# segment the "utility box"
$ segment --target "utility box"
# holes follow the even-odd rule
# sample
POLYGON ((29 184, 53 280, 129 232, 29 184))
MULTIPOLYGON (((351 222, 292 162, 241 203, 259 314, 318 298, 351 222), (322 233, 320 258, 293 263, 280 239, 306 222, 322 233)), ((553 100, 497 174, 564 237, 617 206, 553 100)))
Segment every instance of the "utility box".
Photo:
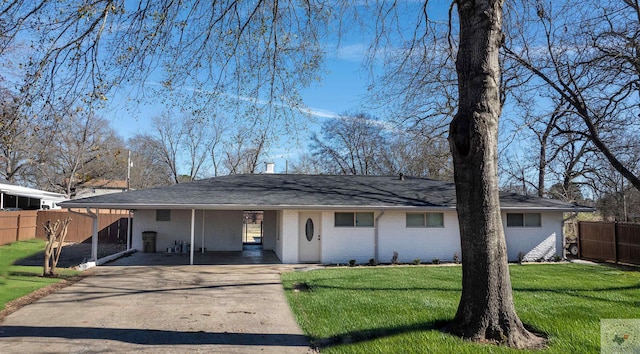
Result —
POLYGON ((146 253, 155 253, 156 251, 156 240, 157 232, 153 231, 144 231, 143 233, 142 231, 143 247, 143 252, 146 253))

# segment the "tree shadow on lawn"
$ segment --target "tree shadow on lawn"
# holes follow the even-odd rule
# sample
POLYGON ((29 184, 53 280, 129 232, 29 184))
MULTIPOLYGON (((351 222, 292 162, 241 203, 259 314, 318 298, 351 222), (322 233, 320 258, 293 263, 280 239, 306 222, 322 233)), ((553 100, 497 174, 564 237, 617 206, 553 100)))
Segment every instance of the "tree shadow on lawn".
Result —
POLYGON ((360 343, 412 332, 435 331, 442 333, 446 333, 446 327, 452 319, 442 319, 429 322, 403 326, 399 326, 353 331, 324 338, 311 338, 312 346, 321 349, 348 344, 360 343))
MULTIPOLYGON (((311 343, 312 347, 320 350, 333 347, 337 347, 342 345, 355 344, 413 332, 438 332, 438 334, 444 334, 452 340, 459 340, 466 341, 466 339, 454 334, 449 331, 449 326, 453 318, 440 319, 429 322, 417 324, 384 328, 379 328, 366 330, 354 331, 326 338, 311 338, 311 343)), ((531 325, 524 324, 525 328, 532 333, 548 340, 548 334, 531 325)), ((497 342, 487 341, 468 341, 468 344, 483 345, 493 345, 503 348, 508 347, 497 342)), ((535 349, 545 349, 545 345, 535 349)))
POLYGON ((593 301, 612 302, 623 304, 634 307, 640 306, 640 300, 636 301, 630 300, 622 300, 618 298, 614 299, 605 297, 599 297, 598 294, 606 294, 613 291, 627 291, 640 290, 640 284, 635 284, 637 285, 604 287, 594 288, 535 288, 513 287, 514 292, 530 293, 543 292, 547 292, 565 296, 569 296, 593 301))

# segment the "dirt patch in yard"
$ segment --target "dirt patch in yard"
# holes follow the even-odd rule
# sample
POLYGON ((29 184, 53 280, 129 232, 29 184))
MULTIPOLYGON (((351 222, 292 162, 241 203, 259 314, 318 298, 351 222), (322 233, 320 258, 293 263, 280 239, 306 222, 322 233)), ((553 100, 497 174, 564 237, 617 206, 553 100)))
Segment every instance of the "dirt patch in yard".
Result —
MULTIPOLYGON (((91 243, 68 243, 63 247, 58 266, 58 268, 73 268, 85 262, 91 258, 91 243)), ((126 250, 126 244, 98 244, 98 258, 100 258, 126 250)), ((40 252, 32 256, 20 260, 15 263, 15 265, 29 266, 42 266, 44 259, 44 252, 40 252)))

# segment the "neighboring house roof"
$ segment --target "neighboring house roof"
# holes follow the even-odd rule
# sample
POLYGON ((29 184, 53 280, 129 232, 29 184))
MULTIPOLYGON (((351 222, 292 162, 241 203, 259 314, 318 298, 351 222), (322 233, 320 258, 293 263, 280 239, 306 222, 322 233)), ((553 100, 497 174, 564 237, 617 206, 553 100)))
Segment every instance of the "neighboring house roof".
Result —
POLYGON ((127 180, 113 180, 97 179, 93 179, 78 185, 77 188, 87 188, 108 189, 127 189, 127 180))
MULTIPOLYGON (((271 174, 251 174, 249 175, 232 175, 167 186, 72 200, 62 203, 62 207, 87 207, 111 209, 233 209, 256 210, 292 209, 384 209, 390 208, 445 209, 455 208, 455 187, 453 183, 433 180, 424 178, 377 176, 271 174)), ((501 194, 501 209, 523 209, 576 211, 592 209, 555 200, 509 194, 501 194)))

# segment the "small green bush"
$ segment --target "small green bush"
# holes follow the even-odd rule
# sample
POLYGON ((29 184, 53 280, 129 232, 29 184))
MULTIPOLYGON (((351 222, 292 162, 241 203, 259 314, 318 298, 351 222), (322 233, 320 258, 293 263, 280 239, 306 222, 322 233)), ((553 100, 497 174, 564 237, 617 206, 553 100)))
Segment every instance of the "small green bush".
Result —
POLYGON ((374 258, 372 258, 370 259, 368 264, 371 266, 375 266, 378 265, 378 264, 374 258))
POLYGON ((394 251, 393 254, 391 261, 391 264, 398 264, 398 252, 396 251, 394 251))
POLYGON ((356 260, 354 259, 352 259, 348 261, 348 263, 350 267, 354 267, 356 263, 356 260))
POLYGON ((458 253, 456 251, 453 256, 453 261, 455 264, 459 264, 460 262, 460 258, 458 253))
POLYGON ((440 262, 439 258, 433 258, 432 260, 432 264, 440 264, 440 262))
POLYGON ((418 258, 414 259, 412 263, 415 265, 419 265, 421 262, 422 261, 418 258))

